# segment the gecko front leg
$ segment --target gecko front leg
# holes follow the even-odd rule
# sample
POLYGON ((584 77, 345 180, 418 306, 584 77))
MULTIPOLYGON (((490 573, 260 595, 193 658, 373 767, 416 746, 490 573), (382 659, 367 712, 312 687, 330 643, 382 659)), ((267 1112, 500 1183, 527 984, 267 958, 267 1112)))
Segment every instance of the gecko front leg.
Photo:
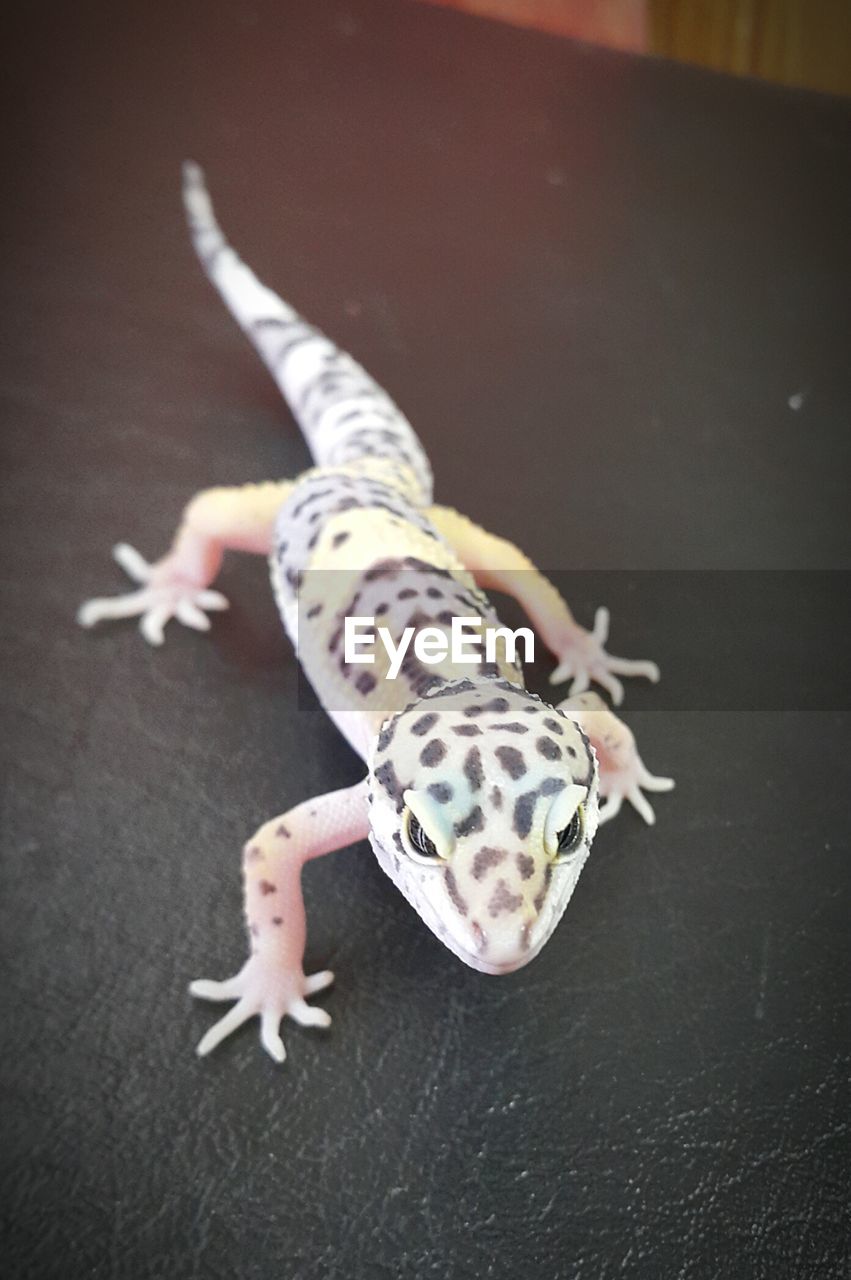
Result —
POLYGON ((649 825, 655 823, 655 814, 643 791, 664 792, 674 788, 674 779, 651 774, 644 764, 637 750, 634 736, 626 724, 613 714, 596 693, 586 692, 564 700, 557 707, 578 724, 591 742, 597 754, 600 771, 600 796, 607 802, 600 808, 600 823, 606 822, 617 815, 625 798, 649 825))
POLYGON ((96 598, 83 603, 76 617, 81 626, 91 627, 103 620, 139 616, 141 633, 151 645, 163 644, 165 624, 173 617, 193 630, 208 630, 210 625, 206 612, 228 609, 228 600, 220 593, 210 589, 227 549, 269 554, 275 516, 293 485, 289 481, 204 490, 188 504, 169 553, 151 565, 134 548, 122 543, 113 548, 113 556, 140 588, 136 591, 110 598, 96 598))
POLYGON ((327 1027, 331 1020, 326 1011, 307 1004, 305 997, 320 991, 334 980, 329 970, 306 976, 302 966, 307 927, 301 885, 302 866, 308 861, 365 838, 368 832, 367 780, 354 786, 317 797, 264 824, 245 845, 243 855, 244 897, 251 952, 241 971, 225 981, 196 980, 189 985, 191 994, 207 1000, 236 1000, 236 1005, 207 1032, 197 1046, 198 1055, 206 1055, 249 1018, 257 1014, 261 1020, 261 1043, 276 1062, 283 1062, 286 1055, 278 1027, 286 1014, 303 1026, 327 1027))
POLYGON ((434 507, 429 509, 429 517, 451 545, 481 587, 503 591, 514 597, 522 606, 558 663, 549 680, 555 685, 571 678, 570 696, 585 692, 593 681, 606 688, 616 705, 622 703, 624 692, 619 676, 642 676, 654 682, 659 680, 659 668, 653 661, 618 658, 605 649, 609 625, 609 611, 602 607, 597 610, 593 629, 589 631, 579 625, 561 595, 525 554, 509 541, 491 534, 450 508, 434 507))

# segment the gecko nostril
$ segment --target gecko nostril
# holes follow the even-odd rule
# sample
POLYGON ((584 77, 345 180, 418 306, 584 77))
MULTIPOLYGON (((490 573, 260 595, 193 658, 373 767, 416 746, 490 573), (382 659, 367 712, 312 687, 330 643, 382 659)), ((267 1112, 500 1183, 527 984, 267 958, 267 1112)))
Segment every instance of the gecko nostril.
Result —
POLYGON ((524 951, 529 949, 531 941, 531 933, 532 921, 528 920, 523 926, 521 930, 520 939, 521 947, 524 951))
POLYGON ((471 927, 477 950, 480 952, 484 950, 487 944, 487 937, 483 929, 477 921, 473 921, 471 927))

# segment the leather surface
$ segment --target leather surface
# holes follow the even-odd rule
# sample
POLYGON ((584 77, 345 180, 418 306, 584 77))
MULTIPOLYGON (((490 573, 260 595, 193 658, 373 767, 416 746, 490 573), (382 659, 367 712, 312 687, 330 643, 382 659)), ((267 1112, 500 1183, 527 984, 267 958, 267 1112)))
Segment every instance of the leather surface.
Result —
MULTIPOLYGON (((707 569, 724 608, 723 570, 847 569, 849 104, 599 51, 434 9, 378 1, 22 6, 6 50, 10 104, 2 394, 8 464, 3 562, 4 763, 2 1269, 6 1277, 454 1277, 756 1277, 813 1280, 846 1275, 847 883, 847 687, 809 711, 779 674, 775 705, 665 703, 664 670, 740 671, 738 645, 703 641, 674 596, 642 592, 642 571, 707 569), (220 583, 233 605, 206 638, 170 626, 164 650, 151 652, 127 623, 85 634, 72 621, 80 599, 125 587, 108 549, 123 538, 153 557, 166 548, 182 505, 197 488, 298 473, 308 455, 272 384, 203 278, 190 250, 178 199, 179 162, 189 155, 204 165, 224 228, 257 272, 351 350, 390 389, 421 433, 436 469, 438 498, 521 544, 544 569, 629 570, 612 622, 614 650, 660 660, 663 685, 630 684, 624 709, 650 767, 679 779, 650 830, 630 813, 602 832, 562 927, 530 968, 499 980, 464 969, 421 925, 362 846, 307 868, 308 967, 336 969, 330 1033, 284 1028, 290 1059, 281 1071, 261 1052, 253 1023, 201 1064, 192 1049, 216 1011, 187 997, 189 978, 230 974, 243 960, 238 848, 257 823, 313 792, 356 781, 358 760, 302 694, 260 562, 229 558, 220 583)), ((747 622, 747 660, 764 673, 762 635, 797 629, 795 599, 747 622)), ((841 625, 817 638, 811 662, 848 647, 841 625)), ((576 606, 586 624, 605 582, 576 606)))

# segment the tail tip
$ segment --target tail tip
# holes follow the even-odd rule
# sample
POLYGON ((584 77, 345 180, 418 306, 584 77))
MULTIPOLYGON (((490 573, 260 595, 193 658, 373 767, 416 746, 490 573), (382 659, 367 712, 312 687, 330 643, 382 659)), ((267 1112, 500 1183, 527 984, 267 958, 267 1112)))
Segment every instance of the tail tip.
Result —
POLYGON ((183 182, 185 186, 204 186, 204 180, 203 170, 194 160, 188 159, 182 163, 182 170, 183 182))

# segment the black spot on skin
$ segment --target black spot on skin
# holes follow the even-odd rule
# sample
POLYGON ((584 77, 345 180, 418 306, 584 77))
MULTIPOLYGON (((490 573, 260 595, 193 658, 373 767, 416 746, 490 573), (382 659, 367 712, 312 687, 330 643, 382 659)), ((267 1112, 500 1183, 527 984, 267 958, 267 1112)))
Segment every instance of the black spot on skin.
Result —
POLYGON ((258 887, 262 897, 277 892, 277 887, 278 886, 264 879, 259 882, 258 887))
POLYGON ((481 704, 476 703, 468 705, 464 710, 464 715, 471 718, 480 716, 483 712, 483 708, 481 704))
POLYGON ((588 788, 590 788, 594 775, 594 765, 592 761, 589 765, 588 771, 584 778, 576 780, 578 784, 588 788))
POLYGON ((491 729, 495 731, 497 730, 519 734, 524 734, 528 732, 528 726, 522 724, 517 722, 511 722, 507 723, 498 723, 491 726, 491 729))
POLYGON ((513 829, 520 838, 525 839, 528 835, 531 829, 534 813, 535 805, 538 795, 538 791, 530 791, 519 796, 515 803, 513 818, 513 829))
POLYGON ((477 852, 473 861, 472 872, 473 878, 479 881, 483 879, 489 869, 502 863, 508 855, 506 850, 484 847, 477 852))
POLYGON ((498 714, 503 714, 507 712, 510 705, 507 699, 500 697, 492 698, 489 702, 483 704, 481 710, 487 712, 492 712, 498 714))
POLYGON ((540 784, 539 793, 543 796, 547 796, 555 794, 565 788, 566 782, 562 778, 551 777, 546 779, 540 784))
POLYGON ((500 880, 497 885, 488 905, 488 911, 492 919, 503 913, 510 913, 519 909, 523 903, 523 895, 511 893, 505 880, 500 880))
POLYGON ((246 850, 245 857, 245 862, 254 862, 263 859, 264 855, 262 848, 259 846, 255 845, 250 847, 246 850))
POLYGON ((546 896, 552 877, 552 865, 548 863, 546 867, 543 886, 536 897, 533 904, 536 911, 540 911, 546 896))
POLYGON ((394 738, 396 729, 396 720, 392 719, 381 728, 378 737, 377 748, 380 752, 386 750, 394 738))
POLYGON ((462 916, 466 916, 468 912, 467 904, 461 895, 458 889, 457 882, 451 868, 447 868, 445 872, 445 880, 448 894, 453 904, 462 916))
POLYGON ((454 824, 454 830, 457 837, 464 837, 479 832, 484 829, 484 818, 481 808, 477 805, 464 819, 454 824))
POLYGON ((297 593, 300 587, 302 578, 302 573, 291 568, 286 571, 286 579, 293 591, 297 593))
POLYGON ((449 803, 452 799, 453 795, 453 791, 450 784, 440 782, 431 784, 427 787, 428 794, 434 798, 437 802, 442 804, 449 803))
POLYGON ((319 532, 314 532, 309 539, 307 543, 307 549, 310 550, 314 549, 318 540, 319 536, 319 532))
MULTIPOLYGON (((369 582, 375 581, 383 577, 396 577, 403 566, 401 561, 397 559, 387 559, 376 564, 364 573, 364 581, 369 582)), ((355 506, 358 505, 353 499, 351 505, 355 506)))
POLYGON ((576 759, 577 757, 577 753, 576 749, 572 746, 567 746, 566 750, 568 754, 571 758, 576 759))
POLYGON ((540 710, 539 706, 530 705, 526 705, 523 709, 526 714, 538 714, 540 710))
POLYGON ((375 677, 368 673, 362 673, 357 679, 355 687, 364 697, 373 691, 376 685, 376 681, 375 677))
POLYGON ((470 691, 475 688, 474 681, 466 678, 457 683, 449 682, 444 685, 439 694, 433 695, 438 697, 449 696, 470 691))
POLYGON ((477 746, 472 746, 468 752, 464 763, 463 770, 473 792, 479 790, 484 780, 484 773, 479 750, 477 746))
POLYGON ((390 797, 395 800, 398 812, 403 808, 403 788, 398 779, 392 761, 386 760, 375 771, 375 778, 390 797))
POLYGON ((307 612, 306 616, 308 619, 312 619, 318 616, 323 610, 323 603, 318 603, 310 608, 307 612))
POLYGON ((515 747, 500 746, 496 748, 494 754, 507 774, 515 780, 523 776, 527 770, 522 753, 515 747))
POLYGON ((277 828, 275 834, 281 838, 290 838, 291 833, 285 824, 281 823, 277 828))
POLYGON ((497 810, 501 810, 503 799, 501 790, 498 786, 494 786, 491 791, 490 802, 493 808, 497 810))
POLYGON ((404 600, 413 598, 419 593, 414 589, 409 587, 401 590, 397 593, 397 600, 404 600))
POLYGON ((382 602, 375 607, 375 615, 377 616, 381 614, 387 613, 389 609, 389 604, 386 602, 382 602))
POLYGON ((520 852, 516 854, 516 863, 522 879, 527 880, 533 875, 535 867, 534 859, 528 854, 520 852))
POLYGON ((480 736, 482 731, 478 726, 470 724, 463 725, 458 725, 452 726, 452 732, 459 736, 465 737, 480 736))
POLYGON ((429 587, 426 592, 427 596, 434 599, 443 598, 443 592, 439 589, 435 587, 429 587))
POLYGON ((437 614, 437 621, 444 625, 450 626, 455 616, 450 610, 444 610, 437 614))
POLYGON ((405 566, 410 568, 422 570, 434 577, 445 579, 452 579, 453 576, 451 571, 440 568, 418 558, 413 556, 406 556, 404 562, 405 566))
POLYGON ((446 754, 446 747, 444 742, 440 739, 432 739, 424 748, 420 756, 420 762, 426 767, 434 767, 442 761, 446 754))
POLYGON ((544 722, 545 727, 559 736, 563 736, 563 726, 556 720, 548 717, 544 722))
POLYGON ((436 713, 431 712, 424 715, 415 722, 411 727, 411 733, 417 736, 424 736, 434 725, 437 721, 438 717, 436 713))
POLYGON ((293 507, 289 514, 289 518, 296 519, 307 506, 322 498, 330 495, 333 491, 327 490, 314 490, 308 493, 308 495, 293 507))
POLYGON ((347 541, 351 534, 347 531, 342 531, 334 534, 332 541, 332 547, 337 548, 347 541))
POLYGON ((281 926, 283 923, 283 918, 279 916, 272 917, 272 924, 277 927, 281 926))
POLYGON ((561 759, 562 755, 561 749, 558 744, 548 737, 542 737, 537 740, 536 745, 538 751, 546 760, 553 761, 561 759))
POLYGON ((331 637, 328 644, 328 650, 333 653, 339 644, 343 634, 343 627, 338 627, 334 632, 331 637))
POLYGON ((392 836, 394 844, 400 853, 404 853, 404 848, 400 834, 397 830, 393 830, 392 836))

